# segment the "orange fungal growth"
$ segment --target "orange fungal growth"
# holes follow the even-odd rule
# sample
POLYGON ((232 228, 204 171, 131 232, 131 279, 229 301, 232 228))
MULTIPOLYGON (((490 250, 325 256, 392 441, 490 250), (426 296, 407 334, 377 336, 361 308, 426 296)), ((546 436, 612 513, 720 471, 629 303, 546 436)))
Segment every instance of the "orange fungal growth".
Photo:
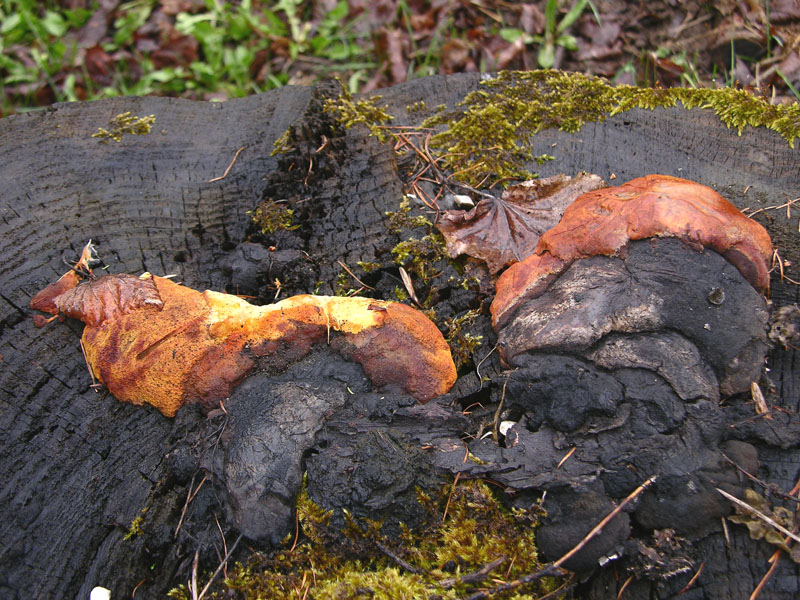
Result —
POLYGON ((423 403, 448 391, 456 379, 456 372, 448 345, 435 325, 421 313, 405 305, 370 299, 300 295, 266 306, 254 306, 235 296, 211 291, 201 292, 146 273, 142 278, 129 275, 107 275, 73 285, 64 292, 50 286, 31 302, 31 308, 78 318, 86 324, 81 342, 93 375, 119 399, 136 404, 150 403, 167 416, 173 416, 183 404, 198 402, 208 411, 231 394, 232 390, 255 367, 279 371, 308 354, 313 344, 327 343, 342 356, 360 363, 375 386, 406 392, 423 403))
POLYGON ((772 255, 772 245, 767 231, 758 223, 746 217, 735 206, 709 187, 690 181, 666 175, 648 175, 621 185, 588 192, 580 196, 566 209, 560 222, 541 236, 533 255, 506 270, 497 281, 497 293, 491 308, 493 323, 496 329, 510 317, 510 311, 521 297, 532 298, 541 294, 551 280, 577 259, 598 255, 614 256, 622 252, 629 242, 654 237, 676 237, 699 250, 706 248, 716 251, 732 263, 759 292, 767 293, 769 285, 769 265, 772 255))

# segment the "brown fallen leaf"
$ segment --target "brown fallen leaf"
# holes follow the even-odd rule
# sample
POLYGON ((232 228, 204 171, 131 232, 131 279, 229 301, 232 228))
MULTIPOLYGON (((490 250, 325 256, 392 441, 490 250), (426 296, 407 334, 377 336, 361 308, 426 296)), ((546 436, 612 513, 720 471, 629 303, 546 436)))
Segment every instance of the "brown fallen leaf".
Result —
POLYGON ((493 274, 509 265, 521 261, 532 254, 542 233, 558 223, 565 209, 581 194, 603 187, 604 183, 599 176, 587 173, 580 173, 574 177, 563 175, 529 181, 509 187, 500 198, 487 198, 480 201, 476 207, 468 212, 453 209, 442 214, 436 225, 445 238, 449 255, 454 258, 462 253, 485 261, 493 274))
POLYGON ((69 290, 54 299, 58 311, 69 317, 79 319, 89 326, 97 327, 107 320, 111 320, 135 310, 147 308, 160 311, 163 305, 152 276, 138 277, 127 274, 104 275, 97 279, 88 281, 69 290))

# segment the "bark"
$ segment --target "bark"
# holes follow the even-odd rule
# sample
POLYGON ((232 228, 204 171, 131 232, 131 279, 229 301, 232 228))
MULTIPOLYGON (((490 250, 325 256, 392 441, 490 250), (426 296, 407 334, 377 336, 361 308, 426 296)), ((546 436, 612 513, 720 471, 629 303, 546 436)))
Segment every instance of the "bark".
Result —
MULTIPOLYGON (((201 548, 201 563, 215 568, 222 545, 215 514, 230 546, 238 533, 236 517, 226 514, 224 485, 209 475, 181 519, 187 496, 204 480, 197 468, 203 444, 223 438, 225 415, 205 418, 191 406, 169 421, 154 409, 124 404, 93 388, 78 343, 80 328, 74 321, 35 329, 27 307, 32 295, 66 270, 61 256, 74 260, 91 237, 113 272, 172 274, 191 287, 235 291, 251 285, 262 296, 258 281, 279 276, 290 292, 311 292, 320 280, 326 292, 334 288, 339 259, 350 266, 383 255, 395 242, 385 234, 385 211, 395 210, 403 192, 390 149, 359 128, 337 135, 321 111, 324 87, 316 95, 310 88, 289 88, 217 105, 162 98, 121 98, 85 104, 71 104, 0 120, 0 175, 4 184, 0 202, 0 438, 0 598, 85 598, 96 584, 112 588, 115 597, 128 597, 139 584, 136 597, 162 597, 169 588, 190 578, 195 549, 201 548), (264 197, 298 202, 301 230, 281 234, 287 254, 259 263, 264 248, 250 243, 250 212, 264 197), (103 144, 90 136, 114 116, 126 112, 157 117, 152 133, 103 144), (274 141, 291 125, 300 147, 293 155, 270 157, 274 141), (142 516, 143 533, 124 539, 136 517, 142 516), (242 146, 236 162, 222 181, 207 181, 221 175, 242 146), (332 139, 332 147, 314 155, 324 135, 332 139)), ((635 110, 583 128, 579 133, 543 132, 536 137, 534 154, 548 152, 558 159, 536 169, 543 175, 588 171, 623 181, 653 172, 690 178, 715 188, 740 207, 761 208, 783 204, 800 189, 800 160, 779 135, 765 130, 745 130, 740 136, 724 127, 710 111, 674 109, 635 110)), ((730 557, 704 572, 694 598, 714 598, 752 589, 769 566, 764 559, 772 549, 734 529, 732 550, 717 531, 698 542, 698 552, 730 557)), ((754 425, 733 406, 727 419, 736 425, 729 437, 756 444, 761 462, 759 475, 787 491, 793 486, 800 455, 791 419, 781 428, 754 425)), ((404 108, 423 99, 428 106, 453 105, 478 86, 478 75, 427 78, 381 91, 397 125, 414 123, 404 108)), ((794 351, 773 350, 768 358, 779 406, 792 412, 800 408, 800 364, 794 351)), ((763 210, 755 217, 767 226, 783 259, 800 266, 797 218, 783 210, 763 210)), ((797 569, 784 557, 773 581, 760 598, 791 598, 797 593, 797 569)), ((632 597, 669 597, 687 582, 690 575, 659 586, 641 583, 632 597)), ((773 276, 772 299, 778 306, 798 302, 798 287, 773 276)), ((599 591, 614 577, 603 571, 589 583, 595 598, 616 597, 599 591)), ((452 433, 458 427, 450 423, 441 430, 452 433)))

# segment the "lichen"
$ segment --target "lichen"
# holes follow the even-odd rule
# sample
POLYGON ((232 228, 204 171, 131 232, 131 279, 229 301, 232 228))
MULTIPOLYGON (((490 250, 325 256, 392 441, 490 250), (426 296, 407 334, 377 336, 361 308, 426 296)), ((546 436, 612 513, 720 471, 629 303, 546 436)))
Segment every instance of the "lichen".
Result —
POLYGON ((596 122, 634 108, 651 109, 674 106, 679 102, 687 109, 698 107, 713 110, 723 123, 741 133, 745 127, 764 127, 777 131, 793 148, 795 138, 800 136, 800 105, 772 105, 766 100, 739 89, 643 88, 628 85, 612 86, 607 80, 578 73, 570 73, 552 70, 539 70, 527 72, 502 72, 496 77, 483 81, 481 89, 469 93, 454 110, 445 111, 424 121, 422 127, 445 127, 430 140, 444 166, 457 174, 465 182, 476 185, 489 179, 530 176, 523 165, 537 159, 532 154, 533 137, 540 131, 551 128, 576 133, 588 122, 596 122))
POLYGON ((293 224, 293 217, 294 211, 283 204, 270 200, 260 202, 254 211, 247 211, 253 221, 259 228, 263 234, 272 233, 280 229, 289 230, 295 230, 300 226, 293 224))
POLYGON ((109 129, 99 127, 97 132, 92 135, 93 138, 98 138, 102 143, 110 139, 120 143, 124 134, 137 135, 145 135, 150 133, 152 126, 155 122, 155 116, 151 115, 144 117, 138 117, 132 116, 130 111, 116 115, 110 120, 108 125, 109 129))
MULTIPOLYGON (((363 520, 346 515, 344 530, 336 531, 331 528, 331 512, 315 504, 304 491, 298 496, 297 509, 300 536, 296 543, 293 534, 286 540, 283 548, 271 553, 254 553, 247 562, 230 567, 227 580, 214 584, 207 597, 220 599, 229 597, 262 598, 304 597, 320 600, 361 597, 376 600, 403 598, 424 600, 436 598, 455 599, 503 581, 510 581, 541 568, 535 549, 536 516, 529 511, 505 508, 484 482, 464 481, 457 485, 446 485, 433 497, 419 490, 418 501, 428 513, 427 525, 413 531, 403 526, 400 537, 390 539, 382 534, 380 522, 363 520), (459 577, 475 571, 502 557, 507 559, 484 580, 471 584, 463 583, 459 577), (418 572, 409 572, 380 548, 387 549, 418 572)), ((533 599, 553 589, 557 580, 550 579, 492 596, 498 598, 533 599)), ((186 588, 175 588, 169 597, 189 599, 186 588)))

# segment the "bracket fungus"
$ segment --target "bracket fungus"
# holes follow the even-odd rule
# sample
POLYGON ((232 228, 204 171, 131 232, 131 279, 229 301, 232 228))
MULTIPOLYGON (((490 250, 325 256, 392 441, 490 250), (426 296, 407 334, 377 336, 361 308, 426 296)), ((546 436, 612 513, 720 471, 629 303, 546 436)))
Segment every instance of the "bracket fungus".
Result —
MULTIPOLYGON (((744 392, 758 376, 768 347, 766 337, 767 308, 763 295, 769 284, 768 263, 773 250, 766 230, 708 187, 682 179, 660 175, 648 175, 615 188, 606 188, 582 194, 565 212, 561 222, 541 237, 535 253, 506 271, 497 282, 497 295, 491 308, 494 328, 498 331, 501 356, 510 365, 520 353, 550 351, 579 354, 604 368, 648 362, 666 372, 696 373, 695 388, 709 390, 709 373, 713 371, 715 384, 724 394, 744 392), (673 351, 675 340, 654 343, 634 336, 679 334, 682 351, 673 351), (658 357, 641 358, 645 346, 650 354, 663 347, 658 357), (627 335, 623 344, 613 336, 627 335), (685 370, 690 363, 697 369, 685 370)), ((686 382, 673 378, 674 387, 686 387, 686 382)))
MULTIPOLYGON (((726 432, 720 396, 747 393, 762 374, 769 342, 767 336, 768 263, 773 252, 767 232, 708 187, 673 177, 650 175, 619 186, 584 193, 566 210, 559 224, 541 235, 535 253, 500 276, 491 310, 502 360, 512 369, 504 386, 504 417, 516 422, 506 433, 505 456, 520 466, 497 478, 502 483, 548 491, 559 509, 546 518, 536 538, 546 558, 558 556, 592 525, 564 507, 582 506, 581 516, 591 500, 597 507, 626 495, 635 487, 636 473, 660 478, 644 495, 630 517, 644 529, 674 529, 682 535, 700 536, 731 509, 714 489, 721 482, 735 490, 737 474, 724 463, 720 450, 726 432), (561 468, 565 447, 578 449, 561 468)), ((626 529, 585 560, 588 567, 627 536, 626 529)))
POLYGON ((599 255, 616 256, 623 254, 631 241, 660 237, 676 237, 697 250, 708 248, 722 255, 737 268, 757 291, 766 292, 769 286, 769 264, 772 254, 771 242, 767 232, 760 224, 746 217, 733 205, 709 187, 683 179, 664 175, 649 175, 616 187, 603 188, 583 194, 566 210, 560 222, 541 237, 533 255, 508 269, 498 280, 496 297, 491 308, 493 323, 497 328, 507 321, 522 297, 534 297, 542 292, 552 278, 562 272, 576 259, 599 255))
MULTIPOLYGON (((295 296, 267 306, 254 306, 236 296, 207 290, 202 292, 174 283, 170 279, 145 274, 139 277, 123 274, 94 277, 88 267, 91 251, 87 249, 75 269, 34 296, 30 308, 56 315, 62 314, 85 322, 82 345, 91 373, 119 400, 156 406, 165 416, 173 416, 182 405, 198 401, 208 411, 229 394, 255 368, 276 372, 304 357, 315 343, 327 343, 345 358, 360 363, 374 386, 407 393, 423 403, 450 390, 457 374, 447 345, 437 327, 420 312, 403 304, 356 297, 295 296)), ((48 322, 39 316, 37 326, 48 322)))

